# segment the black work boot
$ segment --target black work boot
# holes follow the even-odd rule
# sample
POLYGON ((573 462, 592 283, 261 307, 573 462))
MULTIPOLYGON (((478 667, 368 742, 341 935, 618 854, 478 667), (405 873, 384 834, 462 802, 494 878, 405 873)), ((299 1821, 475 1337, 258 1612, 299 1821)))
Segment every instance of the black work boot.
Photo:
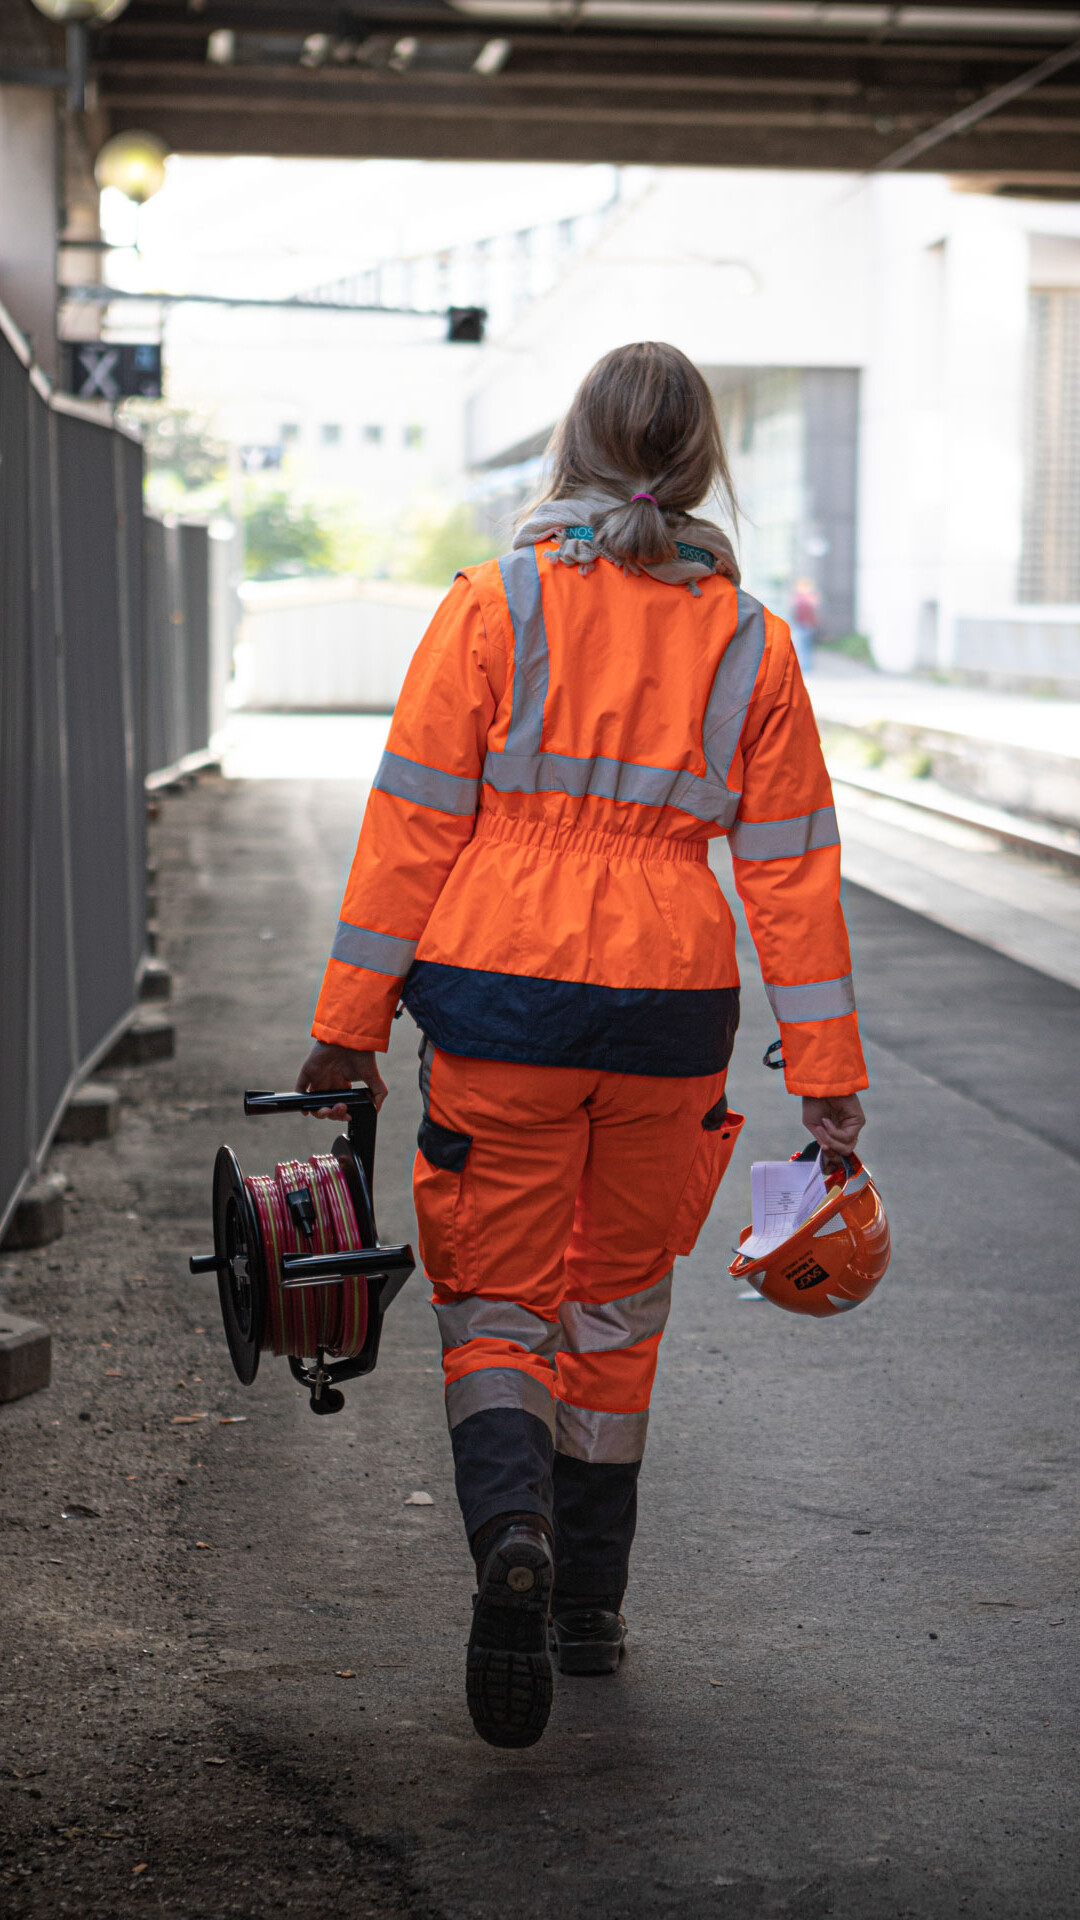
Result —
POLYGON ((556 1449, 554 1457, 554 1529, 558 1572, 553 1596, 551 1645, 560 1671, 569 1675, 608 1674, 616 1671, 625 1652, 626 1628, 620 1609, 627 1583, 630 1552, 635 1530, 640 1461, 610 1463, 585 1461, 556 1449))
POLYGON ((467 1705, 477 1733, 493 1746, 524 1747, 539 1741, 547 1724, 552 1698, 552 1670, 548 1647, 549 1611, 554 1565, 549 1531, 539 1514, 503 1515, 485 1525, 472 1543, 477 1561, 478 1585, 467 1655, 466 1680, 467 1705))
POLYGON ((603 1603, 568 1603, 560 1606, 552 1616, 550 1643, 561 1673, 569 1675, 597 1675, 615 1672, 625 1654, 627 1632, 625 1620, 617 1608, 603 1603))

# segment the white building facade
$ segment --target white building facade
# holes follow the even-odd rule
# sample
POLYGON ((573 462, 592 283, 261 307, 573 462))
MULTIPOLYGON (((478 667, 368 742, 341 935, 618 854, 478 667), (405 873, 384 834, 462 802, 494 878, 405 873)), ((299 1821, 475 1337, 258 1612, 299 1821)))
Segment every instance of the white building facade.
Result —
POLYGON ((622 193, 592 248, 486 348, 473 374, 466 435, 475 488, 493 525, 505 520, 539 472, 538 452, 585 371, 603 353, 626 339, 662 338, 681 346, 705 371, 718 398, 744 514, 740 546, 747 585, 784 614, 802 580, 819 593, 825 632, 866 634, 879 665, 1073 686, 1080 681, 1080 206, 963 191, 941 176, 854 178, 831 174, 626 170, 622 193))

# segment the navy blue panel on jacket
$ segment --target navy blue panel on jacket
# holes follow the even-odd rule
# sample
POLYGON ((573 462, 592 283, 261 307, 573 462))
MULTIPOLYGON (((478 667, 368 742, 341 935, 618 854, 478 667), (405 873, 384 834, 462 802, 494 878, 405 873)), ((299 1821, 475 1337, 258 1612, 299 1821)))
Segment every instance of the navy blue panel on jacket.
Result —
POLYGON ((463 1056, 662 1077, 690 1077, 716 1074, 728 1065, 739 1020, 739 988, 696 990, 628 989, 462 968, 429 961, 416 961, 408 977, 401 997, 420 1029, 443 1051, 463 1056))

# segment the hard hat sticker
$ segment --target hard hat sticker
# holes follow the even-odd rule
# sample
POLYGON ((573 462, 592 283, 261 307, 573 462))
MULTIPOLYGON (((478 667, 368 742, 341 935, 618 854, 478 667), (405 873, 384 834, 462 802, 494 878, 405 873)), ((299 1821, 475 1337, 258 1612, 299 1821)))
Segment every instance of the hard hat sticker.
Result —
POLYGON ((802 1258, 783 1270, 783 1278, 792 1282, 798 1291, 802 1291, 814 1286, 829 1278, 826 1269, 820 1265, 812 1254, 806 1254, 802 1258))

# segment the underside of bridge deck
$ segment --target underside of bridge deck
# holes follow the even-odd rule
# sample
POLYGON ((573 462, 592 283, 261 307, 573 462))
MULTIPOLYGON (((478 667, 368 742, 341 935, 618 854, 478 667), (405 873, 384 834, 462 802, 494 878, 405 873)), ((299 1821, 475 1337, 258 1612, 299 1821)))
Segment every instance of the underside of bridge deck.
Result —
MULTIPOLYGON (((880 167, 914 138, 1080 42, 1080 7, 1018 5, 728 4, 726 0, 349 0, 133 0, 116 22, 94 34, 92 75, 106 130, 145 125, 176 149, 194 151, 851 169, 880 167)), ((1080 192, 1080 63, 1077 59, 905 164, 969 176, 997 191, 1080 192)))

